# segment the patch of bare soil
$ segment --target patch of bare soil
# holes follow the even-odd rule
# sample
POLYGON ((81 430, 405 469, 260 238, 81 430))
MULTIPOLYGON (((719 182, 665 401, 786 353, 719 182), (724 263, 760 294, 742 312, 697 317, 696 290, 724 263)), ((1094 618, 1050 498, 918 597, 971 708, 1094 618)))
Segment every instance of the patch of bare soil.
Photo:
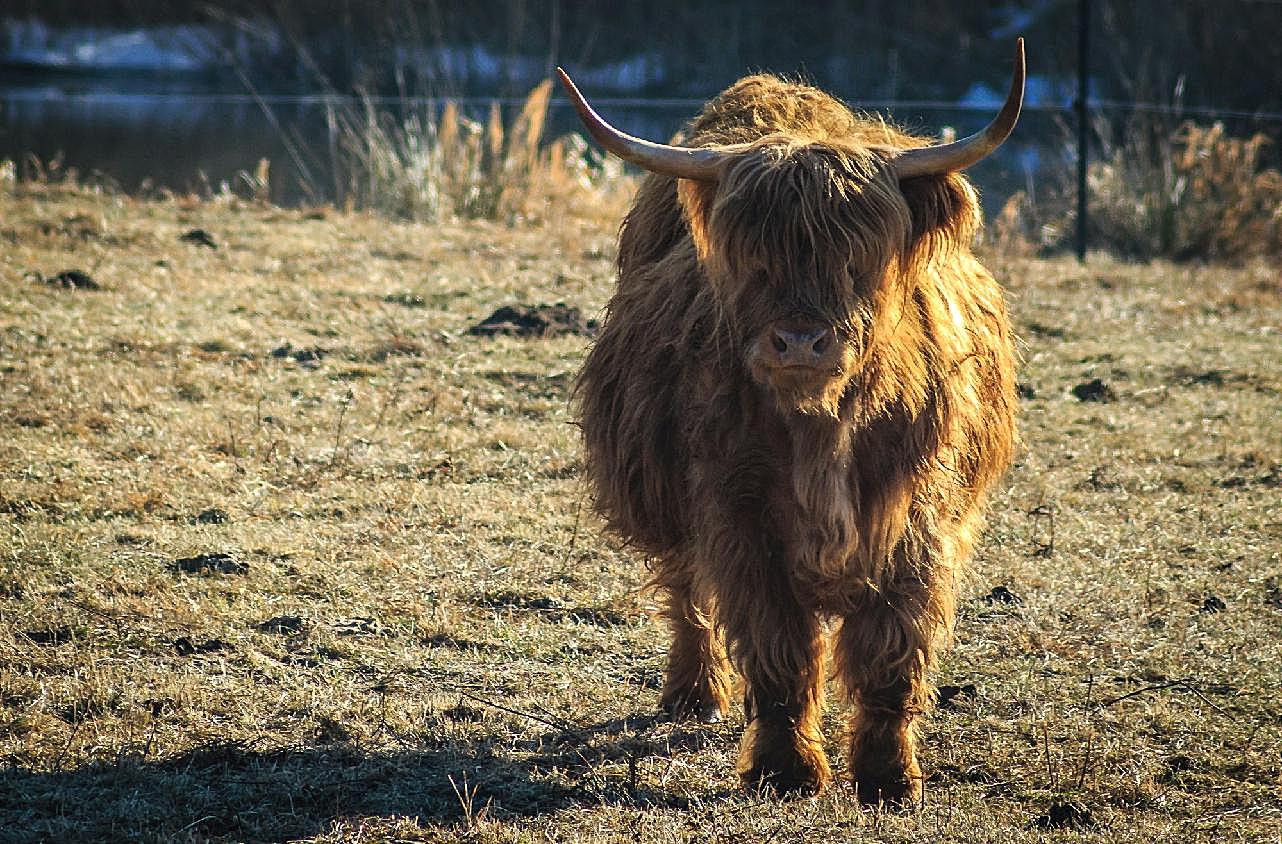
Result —
POLYGON ((1072 393, 1079 401, 1104 403, 1116 401, 1117 397, 1113 388, 1099 378, 1095 378, 1090 381, 1081 383, 1072 388, 1072 393))
POLYGON ((521 305, 500 307, 484 320, 468 329, 467 334, 474 336, 489 336, 505 335, 523 337, 550 337, 570 334, 582 336, 592 336, 597 328, 597 322, 593 320, 584 320, 578 308, 561 303, 551 305, 541 304, 531 306, 521 305))
POLYGON ((29 274, 49 286, 72 290, 100 290, 102 286, 87 273, 78 269, 68 269, 47 277, 37 272, 29 274))

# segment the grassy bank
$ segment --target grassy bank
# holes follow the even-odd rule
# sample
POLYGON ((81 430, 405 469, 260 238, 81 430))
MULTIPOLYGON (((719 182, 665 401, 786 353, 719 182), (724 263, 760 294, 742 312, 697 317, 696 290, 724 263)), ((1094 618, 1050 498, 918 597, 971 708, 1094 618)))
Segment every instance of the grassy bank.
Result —
POLYGON ((1007 286, 1023 343, 1023 451, 995 503, 958 626, 958 643, 938 678, 952 696, 926 723, 927 805, 911 817, 861 812, 846 789, 783 803, 739 792, 731 768, 741 717, 707 728, 654 719, 665 644, 642 593, 643 562, 603 534, 585 506, 567 397, 586 337, 476 337, 466 331, 501 305, 567 302, 594 318, 610 293, 614 220, 567 219, 545 226, 392 223, 369 216, 298 212, 229 201, 142 203, 68 187, 8 185, 0 196, 0 840, 812 841, 816 840, 1275 841, 1282 823, 1279 692, 1282 676, 1282 377, 1278 369, 1282 280, 1265 264, 1229 269, 988 256, 1007 286))

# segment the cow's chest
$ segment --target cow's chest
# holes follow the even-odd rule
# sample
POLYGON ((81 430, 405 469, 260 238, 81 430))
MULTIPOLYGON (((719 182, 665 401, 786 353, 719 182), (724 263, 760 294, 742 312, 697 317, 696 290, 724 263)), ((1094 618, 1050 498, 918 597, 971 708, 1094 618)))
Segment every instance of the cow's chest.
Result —
POLYGON ((778 477, 773 497, 774 529, 779 533, 781 561, 788 566, 795 581, 819 603, 825 604, 846 594, 867 576, 860 561, 860 532, 858 528, 860 505, 847 460, 834 457, 830 459, 793 460, 778 477))

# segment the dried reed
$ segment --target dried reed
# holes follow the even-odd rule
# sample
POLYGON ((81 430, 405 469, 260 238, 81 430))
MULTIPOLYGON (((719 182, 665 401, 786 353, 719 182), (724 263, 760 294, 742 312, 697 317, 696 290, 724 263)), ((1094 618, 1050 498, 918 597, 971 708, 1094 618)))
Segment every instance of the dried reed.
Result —
POLYGON ((1145 259, 1165 256, 1176 260, 1207 259, 1238 261, 1254 256, 1282 254, 1282 172, 1262 166, 1261 153, 1268 140, 1262 133, 1244 139, 1230 136, 1221 123, 1204 126, 1185 121, 1164 143, 1150 143, 1131 137, 1089 169, 1090 209, 1093 242, 1118 254, 1145 259))
POLYGON ((490 219, 508 223, 535 222, 557 215, 620 217, 631 195, 632 184, 617 161, 589 155, 585 141, 571 134, 544 144, 544 132, 552 84, 547 79, 530 91, 510 126, 505 126, 498 102, 492 103, 484 125, 465 116, 454 101, 447 102, 436 117, 429 113, 413 114, 399 122, 386 112, 379 113, 367 98, 359 114, 335 115, 333 123, 340 140, 337 162, 348 204, 404 218, 428 221, 447 219, 490 219))

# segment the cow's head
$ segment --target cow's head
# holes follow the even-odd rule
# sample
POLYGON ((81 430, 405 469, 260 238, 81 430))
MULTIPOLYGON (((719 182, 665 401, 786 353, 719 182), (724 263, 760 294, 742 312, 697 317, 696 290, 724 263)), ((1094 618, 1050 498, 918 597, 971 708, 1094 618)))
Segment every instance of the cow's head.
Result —
POLYGON ((990 154, 1011 133, 1021 109, 1025 71, 1021 38, 1008 99, 997 117, 982 131, 963 140, 937 146, 876 145, 867 138, 815 139, 792 133, 769 135, 743 145, 690 148, 654 143, 622 133, 597 115, 562 70, 560 77, 589 133, 610 152, 653 172, 678 178, 678 197, 700 260, 752 377, 772 393, 782 410, 838 415, 840 399, 859 372, 879 325, 893 327, 912 297, 910 280, 927 253, 970 236, 978 213, 972 189, 956 174, 990 154))

